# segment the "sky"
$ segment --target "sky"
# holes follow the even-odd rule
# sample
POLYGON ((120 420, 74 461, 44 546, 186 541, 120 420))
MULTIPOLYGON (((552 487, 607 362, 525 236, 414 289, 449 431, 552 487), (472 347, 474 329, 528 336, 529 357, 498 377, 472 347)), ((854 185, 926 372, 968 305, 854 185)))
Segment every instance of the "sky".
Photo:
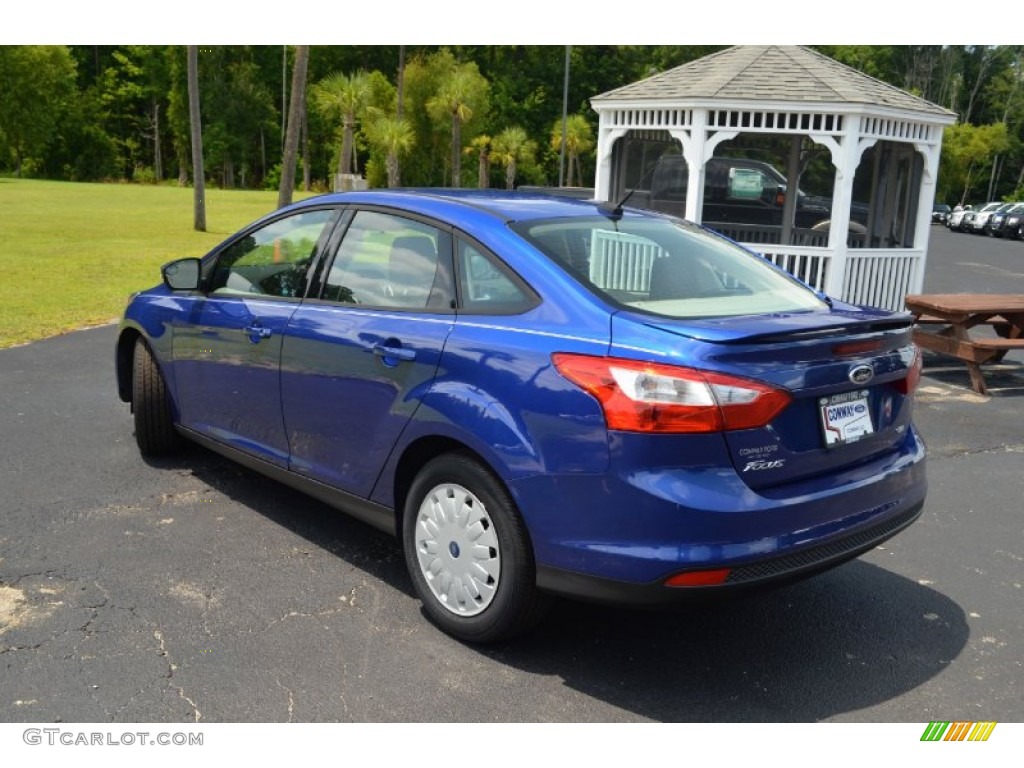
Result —
MULTIPOLYGON (((4 12, 4 22, 0 27, 0 44, 399 44, 415 45, 468 44, 809 44, 950 44, 939 13, 930 13, 920 5, 889 0, 862 0, 846 4, 783 0, 730 0, 727 4, 658 0, 634 3, 522 0, 506 4, 476 0, 432 0, 428 2, 391 1, 382 14, 380 3, 359 4, 344 0, 299 0, 282 14, 273 3, 206 0, 175 0, 162 12, 137 0, 95 0, 90 3, 59 1, 12 4, 4 12), (200 19, 199 35, 190 27, 190 18, 200 19)), ((1015 36, 1014 24, 985 26, 985 37, 1015 36)), ((1014 44, 1014 40, 989 39, 986 44, 1014 44)), ((954 44, 978 44, 976 40, 954 44)))

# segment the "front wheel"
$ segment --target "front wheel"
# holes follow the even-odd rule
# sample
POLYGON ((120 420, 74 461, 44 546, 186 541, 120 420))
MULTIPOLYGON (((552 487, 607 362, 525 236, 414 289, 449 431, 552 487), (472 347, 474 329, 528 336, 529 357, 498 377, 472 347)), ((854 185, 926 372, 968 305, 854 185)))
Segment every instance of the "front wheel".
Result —
POLYGON ((175 428, 166 384, 158 365, 148 345, 141 338, 136 341, 133 360, 132 401, 136 442, 141 453, 145 456, 158 456, 172 453, 180 447, 181 439, 175 428))
POLYGON ((502 640, 529 629, 541 619, 549 599, 537 590, 535 565, 528 534, 508 492, 489 470, 467 455, 454 453, 440 456, 426 464, 412 482, 404 507, 403 540, 407 568, 429 619, 446 632, 463 641, 483 643, 502 640))

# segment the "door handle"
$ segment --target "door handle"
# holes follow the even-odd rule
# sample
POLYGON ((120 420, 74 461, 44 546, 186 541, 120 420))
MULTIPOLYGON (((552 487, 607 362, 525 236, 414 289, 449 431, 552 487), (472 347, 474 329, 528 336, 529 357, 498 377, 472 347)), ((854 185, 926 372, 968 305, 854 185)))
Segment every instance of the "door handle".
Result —
POLYGON ((373 352, 376 356, 381 357, 386 364, 395 365, 399 361, 411 361, 415 359, 416 354, 415 350, 401 347, 390 346, 379 344, 373 347, 373 352))
POLYGON ((251 343, 256 344, 262 339, 270 337, 273 333, 272 329, 256 324, 243 327, 242 332, 247 335, 251 343))

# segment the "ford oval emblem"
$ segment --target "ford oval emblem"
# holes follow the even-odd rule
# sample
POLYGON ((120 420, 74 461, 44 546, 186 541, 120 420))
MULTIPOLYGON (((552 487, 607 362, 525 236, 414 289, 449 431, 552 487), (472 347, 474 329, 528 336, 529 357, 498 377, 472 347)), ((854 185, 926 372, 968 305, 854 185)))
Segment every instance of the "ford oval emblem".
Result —
POLYGON ((865 384, 873 378, 874 374, 873 368, 868 365, 859 365, 852 368, 848 375, 849 380, 853 383, 858 385, 865 384))

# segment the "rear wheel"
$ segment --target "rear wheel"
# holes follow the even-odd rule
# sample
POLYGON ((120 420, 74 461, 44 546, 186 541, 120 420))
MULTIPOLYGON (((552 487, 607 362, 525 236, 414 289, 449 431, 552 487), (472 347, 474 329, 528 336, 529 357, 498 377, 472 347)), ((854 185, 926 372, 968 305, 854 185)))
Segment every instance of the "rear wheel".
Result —
POLYGON ((136 341, 133 361, 132 402, 136 441, 141 454, 148 456, 166 455, 180 448, 181 439, 175 428, 169 399, 164 378, 148 345, 141 338, 136 341))
POLYGON ((413 481, 405 504, 403 530, 404 551, 408 570, 428 617, 440 628, 458 639, 478 643, 500 641, 529 629, 540 620, 550 600, 537 590, 535 565, 527 531, 508 492, 492 473, 469 456, 453 453, 440 456, 426 464, 413 481))

